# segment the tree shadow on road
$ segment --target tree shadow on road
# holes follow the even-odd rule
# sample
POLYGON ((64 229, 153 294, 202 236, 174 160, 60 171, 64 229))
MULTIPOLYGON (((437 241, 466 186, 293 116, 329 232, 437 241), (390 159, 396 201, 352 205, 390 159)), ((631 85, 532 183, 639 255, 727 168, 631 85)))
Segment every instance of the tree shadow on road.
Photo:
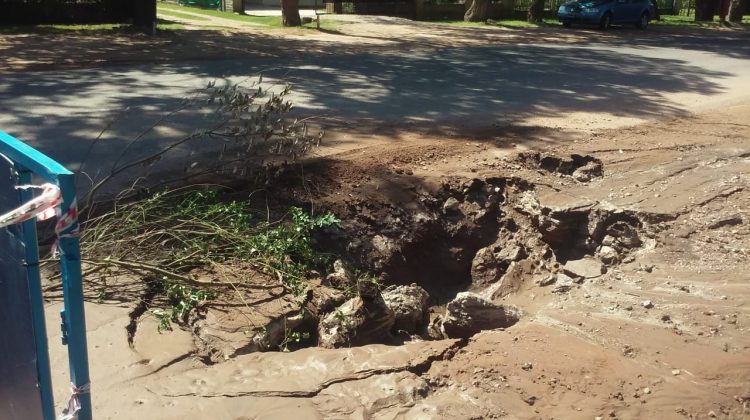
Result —
MULTIPOLYGON (((261 73, 268 83, 291 83, 298 117, 323 116, 320 124, 354 134, 399 137, 400 133, 413 131, 436 135, 478 133, 475 138, 493 140, 505 128, 529 117, 557 118, 578 113, 596 113, 605 118, 617 117, 646 119, 683 115, 687 112, 668 95, 687 92, 708 98, 725 92, 721 81, 734 75, 697 66, 679 59, 643 53, 636 48, 615 50, 583 40, 566 44, 532 45, 501 44, 386 52, 353 46, 325 54, 309 53, 323 47, 321 40, 281 40, 268 35, 231 38, 231 46, 245 40, 248 49, 284 53, 229 60, 211 59, 170 61, 170 51, 153 50, 154 55, 169 62, 155 65, 115 66, 59 72, 9 73, 0 80, 0 126, 75 169, 102 128, 109 129, 89 158, 96 164, 106 162, 140 132, 164 115, 179 106, 183 98, 212 79, 227 84, 261 73), (258 47, 258 43, 269 41, 289 48, 258 47)), ((201 119, 192 114, 182 114, 149 134, 132 153, 146 153, 170 137, 199 128, 201 119)), ((223 55, 228 51, 218 47, 222 38, 212 37, 189 47, 199 50, 215 46, 223 55)), ((530 131, 528 135, 555 137, 548 132, 530 131)), ((613 43, 614 31, 605 38, 613 43)))

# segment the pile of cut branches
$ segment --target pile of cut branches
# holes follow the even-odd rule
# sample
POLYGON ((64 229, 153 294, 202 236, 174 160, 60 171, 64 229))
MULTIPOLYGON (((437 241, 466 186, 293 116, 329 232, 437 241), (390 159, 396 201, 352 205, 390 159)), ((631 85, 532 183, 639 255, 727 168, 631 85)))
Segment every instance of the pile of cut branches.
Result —
POLYGON ((123 204, 117 203, 111 211, 89 220, 83 225, 82 252, 92 269, 104 266, 151 276, 166 281, 202 287, 211 286, 193 279, 188 273, 193 268, 234 261, 249 263, 259 271, 271 274, 293 293, 298 294, 304 289, 304 278, 310 270, 325 270, 328 258, 311 248, 311 236, 314 230, 338 224, 338 220, 332 215, 312 216, 293 206, 285 216, 273 222, 252 209, 249 201, 228 200, 218 191, 209 189, 199 190, 190 188, 157 193, 147 198, 123 204))
MULTIPOLYGON (((314 230, 337 224, 338 220, 331 215, 311 216, 295 206, 276 220, 252 210, 249 195, 239 200, 231 198, 224 186, 197 185, 194 177, 206 175, 213 180, 223 180, 255 171, 262 172, 264 159, 269 155, 295 160, 320 143, 323 133, 309 134, 305 121, 288 117, 293 105, 287 98, 291 90, 288 85, 276 92, 264 87, 261 77, 247 86, 241 83, 219 86, 212 81, 128 141, 104 174, 100 169, 92 176, 79 167, 79 172, 92 181, 80 213, 84 218, 81 224, 81 249, 84 279, 104 299, 111 295, 107 290, 109 280, 125 273, 139 276, 152 297, 159 294, 166 298, 166 308, 152 310, 166 328, 170 321, 184 320, 186 314, 202 301, 209 299, 219 287, 236 285, 201 281, 190 275, 197 268, 238 261, 270 276, 275 284, 298 296, 305 290, 305 279, 311 270, 325 271, 329 259, 311 248, 311 236, 314 230), (180 113, 204 127, 172 140, 148 141, 158 127, 168 123, 180 113), (103 185, 109 185, 109 192, 103 192, 103 185)), ((93 143, 92 148, 97 145, 108 126, 93 143)), ((48 290, 60 287, 53 283, 48 290)))

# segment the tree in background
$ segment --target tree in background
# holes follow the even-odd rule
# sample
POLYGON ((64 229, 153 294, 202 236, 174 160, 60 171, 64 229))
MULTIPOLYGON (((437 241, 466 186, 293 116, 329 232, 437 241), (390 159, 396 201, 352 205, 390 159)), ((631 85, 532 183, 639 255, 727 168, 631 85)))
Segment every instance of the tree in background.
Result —
POLYGON ((743 13, 747 8, 747 4, 748 0, 731 0, 731 4, 730 6, 728 20, 732 22, 738 23, 742 21, 743 13))
POLYGON ((132 2, 133 12, 133 24, 150 34, 154 34, 156 31, 156 23, 157 9, 155 0, 135 0, 132 2))
POLYGON ((490 0, 467 0, 470 4, 467 8, 464 17, 464 21, 469 22, 485 22, 487 19, 489 14, 490 0))
POLYGON ((702 21, 712 21, 718 10, 719 6, 719 0, 696 0, 695 7, 695 21, 699 22, 702 21))
POLYGON ((301 26, 301 18, 299 12, 299 0, 281 0, 282 20, 282 24, 285 26, 301 26))
POLYGON ((543 18, 544 10, 544 0, 533 0, 529 7, 528 11, 527 20, 528 22, 533 23, 541 22, 543 18))

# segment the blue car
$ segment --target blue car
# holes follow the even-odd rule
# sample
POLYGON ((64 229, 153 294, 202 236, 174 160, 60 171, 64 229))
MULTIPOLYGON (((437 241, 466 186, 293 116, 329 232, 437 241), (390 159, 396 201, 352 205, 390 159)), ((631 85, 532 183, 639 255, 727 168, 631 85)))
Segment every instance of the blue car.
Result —
POLYGON ((650 0, 577 0, 567 2, 560 6, 557 13, 557 17, 565 27, 570 27, 573 23, 597 25, 602 29, 607 29, 614 24, 634 24, 637 28, 645 29, 652 18, 656 16, 656 10, 650 0))

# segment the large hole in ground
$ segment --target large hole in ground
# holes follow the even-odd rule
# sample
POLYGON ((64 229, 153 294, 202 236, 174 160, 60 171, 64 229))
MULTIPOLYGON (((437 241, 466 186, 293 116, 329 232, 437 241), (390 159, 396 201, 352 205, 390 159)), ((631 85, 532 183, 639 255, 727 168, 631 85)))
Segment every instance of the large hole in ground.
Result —
MULTIPOLYGON (((428 306, 432 313, 446 316, 457 295, 466 291, 481 293, 489 304, 468 301, 480 318, 491 322, 477 328, 498 328, 491 323, 493 317, 506 319, 507 325, 512 325, 519 315, 510 308, 507 313, 491 307, 499 296, 530 289, 539 278, 556 278, 561 263, 594 255, 607 236, 623 238, 642 226, 639 217, 628 212, 593 209, 575 209, 555 210, 538 206, 532 187, 520 180, 492 178, 459 182, 422 198, 422 208, 405 211, 389 202, 372 203, 371 209, 386 209, 367 218, 357 218, 357 213, 341 217, 349 221, 343 228, 321 233, 315 240, 318 247, 347 261, 352 272, 366 272, 380 279, 384 287, 417 285, 426 291, 428 306)), ((285 317, 276 318, 271 322, 281 326, 272 345, 264 349, 281 348, 291 350, 311 346, 335 347, 373 343, 396 343, 417 335, 425 339, 446 337, 435 332, 425 309, 423 317, 416 316, 412 328, 404 329, 388 319, 387 310, 381 310, 386 304, 380 296, 365 296, 350 287, 347 296, 326 307, 313 305, 304 322, 287 326, 285 317), (338 332, 352 329, 342 336, 338 332)), ((407 292, 396 299, 405 303, 414 297, 407 292)), ((334 284, 322 282, 322 287, 335 288, 334 284)))
POLYGON ((403 245, 399 255, 395 255, 383 269, 382 278, 386 284, 404 285, 416 283, 428 292, 434 304, 442 305, 454 298, 457 294, 470 288, 471 284, 471 269, 472 261, 478 250, 492 243, 496 238, 498 226, 496 217, 488 217, 486 222, 469 232, 466 237, 457 239, 447 232, 442 224, 436 223, 416 233, 410 242, 403 245))

